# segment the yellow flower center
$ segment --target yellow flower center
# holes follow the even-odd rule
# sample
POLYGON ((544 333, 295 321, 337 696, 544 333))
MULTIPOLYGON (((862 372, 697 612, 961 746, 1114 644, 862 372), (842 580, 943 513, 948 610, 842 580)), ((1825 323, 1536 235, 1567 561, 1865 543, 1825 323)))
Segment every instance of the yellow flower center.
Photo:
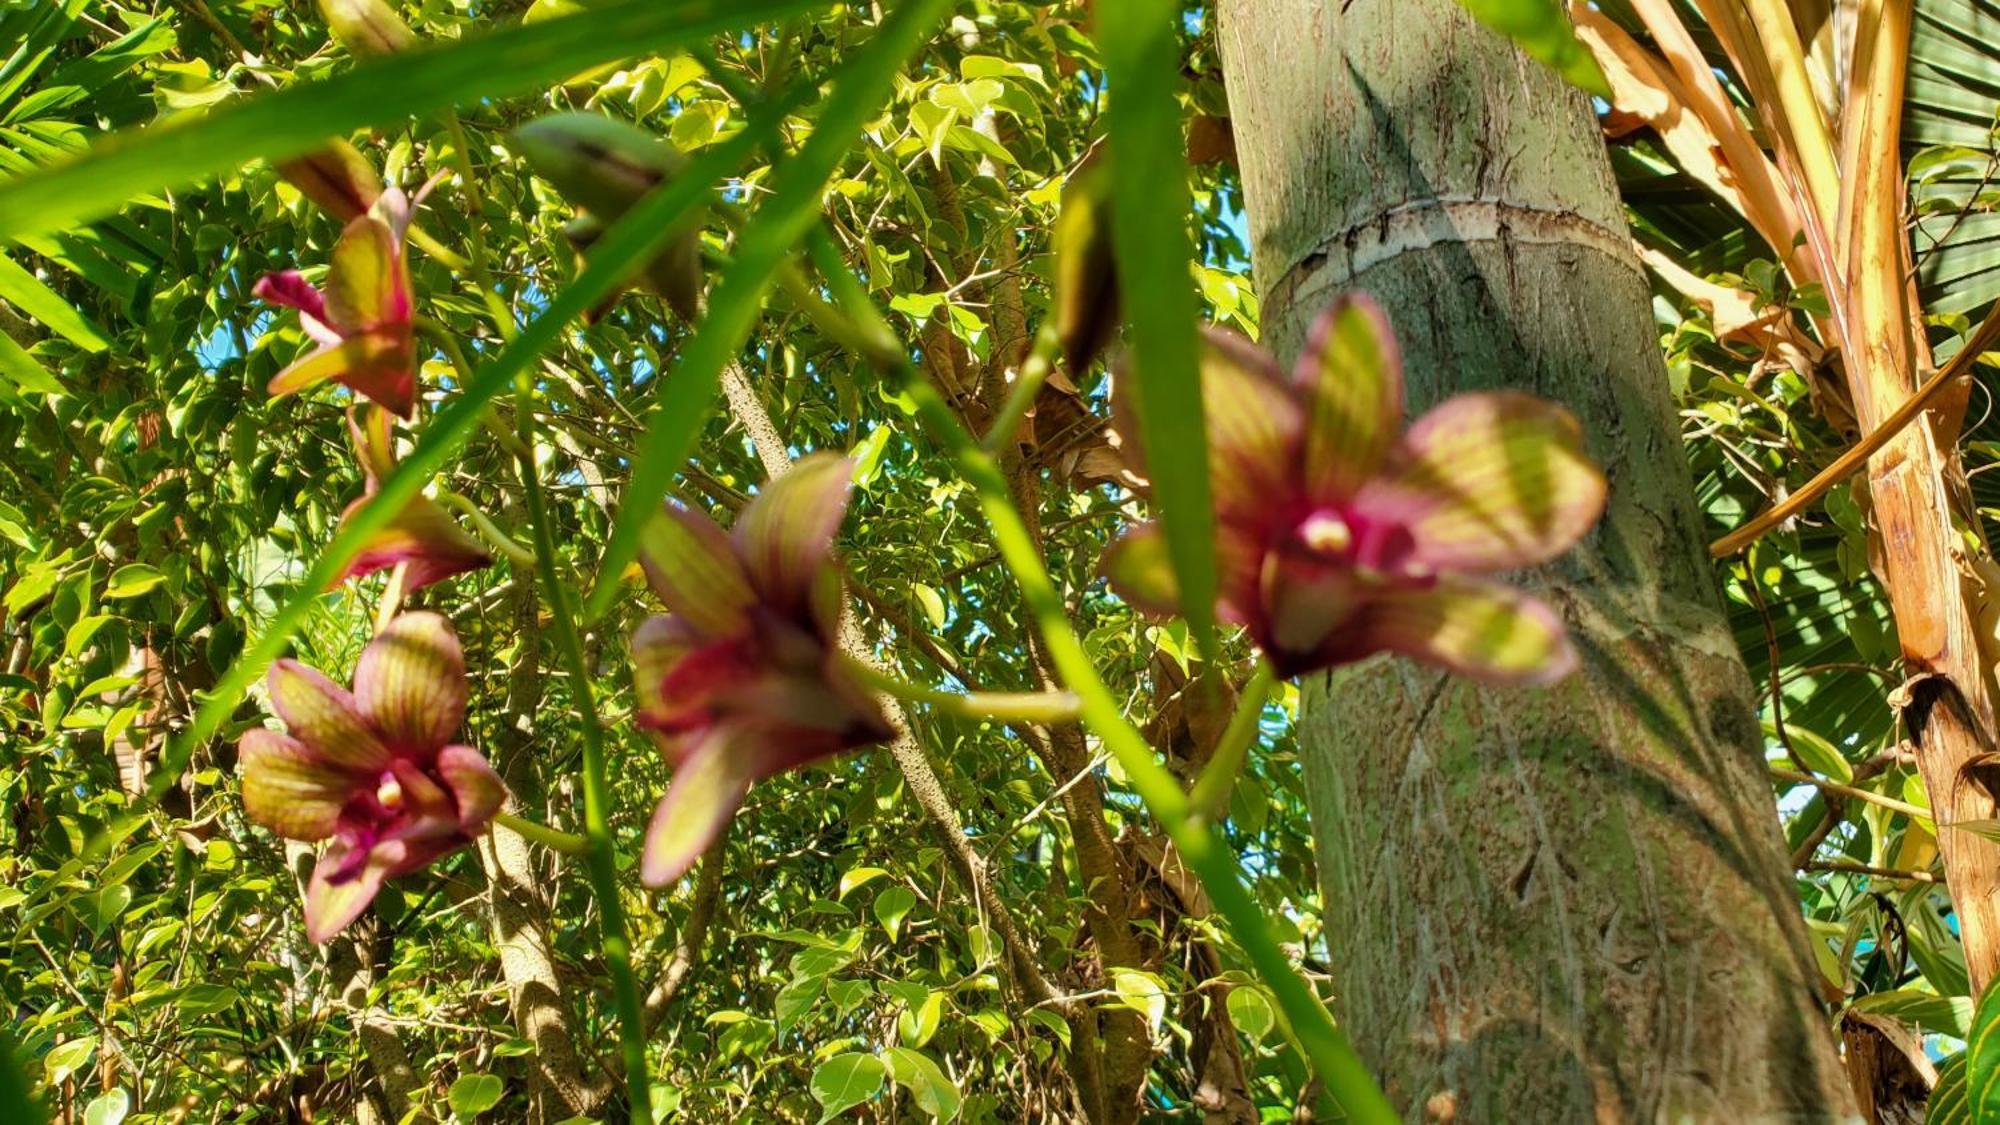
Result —
POLYGON ((401 806, 403 799, 402 787, 393 774, 383 774, 376 795, 380 805, 387 811, 395 811, 401 806))

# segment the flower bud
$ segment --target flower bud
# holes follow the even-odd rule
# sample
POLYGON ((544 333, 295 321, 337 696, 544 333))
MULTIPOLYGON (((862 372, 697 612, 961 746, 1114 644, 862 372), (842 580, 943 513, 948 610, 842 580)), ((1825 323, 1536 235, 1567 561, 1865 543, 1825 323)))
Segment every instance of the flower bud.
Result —
POLYGON ((349 222, 367 212, 382 193, 382 183, 363 155, 349 142, 336 139, 322 150, 276 164, 280 175, 320 208, 342 223, 349 222))
POLYGON ((613 221, 651 189, 686 166, 685 157, 668 142, 633 125, 599 114, 584 112, 565 112, 542 117, 513 131, 510 144, 528 160, 538 174, 552 182, 570 201, 613 221))
POLYGON ((358 57, 386 55, 409 49, 417 43, 416 35, 385 0, 319 0, 319 6, 333 36, 358 57))
MULTIPOLYGON (((586 255, 607 225, 622 216, 645 194, 685 167, 685 157, 668 142, 632 125, 598 114, 571 111, 540 118, 517 129, 509 140, 539 174, 553 183, 565 196, 591 213, 565 225, 564 234, 579 252, 586 255)), ((640 278, 682 318, 691 319, 698 313, 702 279, 698 225, 677 236, 640 270, 640 278)))

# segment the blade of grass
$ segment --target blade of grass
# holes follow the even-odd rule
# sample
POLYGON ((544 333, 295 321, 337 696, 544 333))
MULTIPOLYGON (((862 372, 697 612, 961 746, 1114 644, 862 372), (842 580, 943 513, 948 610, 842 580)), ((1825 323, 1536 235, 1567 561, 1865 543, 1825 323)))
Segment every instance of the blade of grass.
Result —
MULTIPOLYGON (((705 150, 683 173, 643 199, 593 247, 585 269, 491 359, 484 362, 422 432, 411 452, 383 482, 373 501, 355 511, 301 579, 300 586, 202 701, 190 725, 166 745, 139 801, 103 831, 91 838, 63 871, 81 870, 108 852, 182 774, 197 747, 221 730, 250 686, 302 626, 321 593, 360 551, 366 540, 424 485, 480 425, 485 409, 522 372, 529 370, 557 339, 565 326, 601 301, 675 234, 674 221, 709 194, 711 185, 732 173, 749 152, 776 128, 784 107, 774 106, 739 133, 705 150)), ((61 874, 40 885, 29 900, 63 881, 61 874)))
POLYGON ((710 297, 705 315, 672 371, 661 378, 657 404, 640 443, 584 616, 586 623, 599 620, 619 593, 621 572, 636 558, 641 530, 689 455, 714 403, 723 367, 742 350, 761 311, 762 298, 776 271, 818 218, 825 185, 866 123, 876 115, 894 85, 892 80, 948 6, 945 0, 910 0, 894 9, 837 78, 808 139, 773 173, 771 194, 744 226, 735 244, 735 257, 710 297))
POLYGON ((214 111, 197 120, 113 134, 74 159, 0 185, 0 242, 67 227, 99 217, 144 192, 185 185, 259 160, 275 160, 307 152, 333 136, 460 104, 540 89, 594 65, 686 44, 712 34, 787 15, 810 6, 814 0, 627 0, 547 21, 511 27, 456 43, 440 43, 371 61, 323 81, 302 84, 214 111))
POLYGON ((1170 0, 1133 0, 1097 24, 1110 101, 1108 113, 1114 245, 1121 302, 1129 320, 1143 445, 1155 454, 1149 460, 1154 505, 1162 521, 1190 632, 1205 661, 1217 658, 1214 606, 1218 584, 1213 551, 1215 535, 1196 333, 1197 308, 1190 269, 1192 249, 1187 227, 1191 201, 1176 91, 1180 67, 1180 5, 1170 0))

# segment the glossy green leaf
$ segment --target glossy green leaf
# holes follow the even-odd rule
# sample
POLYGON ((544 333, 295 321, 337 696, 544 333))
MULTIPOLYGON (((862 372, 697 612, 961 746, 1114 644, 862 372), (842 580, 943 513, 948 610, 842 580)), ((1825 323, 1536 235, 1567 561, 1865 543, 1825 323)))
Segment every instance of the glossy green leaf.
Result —
POLYGON ((904 920, 917 901, 915 893, 900 884, 892 884, 878 892, 873 903, 872 910, 875 918, 892 940, 900 936, 904 920))
POLYGON ((938 1122, 948 1122, 956 1118, 962 1105, 962 1099, 958 1089, 930 1057, 918 1051, 903 1047, 892 1047, 883 1051, 881 1057, 891 1078, 910 1092, 918 1107, 938 1122))
POLYGON ((505 1085, 500 1077, 490 1074, 468 1074, 456 1079, 448 1091, 448 1102, 454 1115, 464 1122, 468 1122, 491 1110, 499 1104, 505 1092, 505 1085))
POLYGON ((166 575, 157 568, 146 564, 128 564, 115 570, 106 586, 104 597, 112 599, 120 599, 136 597, 149 592, 166 581, 166 575))
POLYGON ((815 1068, 810 1080, 810 1093, 822 1108, 821 1123, 832 1120, 849 1109, 874 1099, 882 1088, 888 1074, 886 1065, 876 1056, 857 1052, 850 1052, 832 1057, 815 1068))

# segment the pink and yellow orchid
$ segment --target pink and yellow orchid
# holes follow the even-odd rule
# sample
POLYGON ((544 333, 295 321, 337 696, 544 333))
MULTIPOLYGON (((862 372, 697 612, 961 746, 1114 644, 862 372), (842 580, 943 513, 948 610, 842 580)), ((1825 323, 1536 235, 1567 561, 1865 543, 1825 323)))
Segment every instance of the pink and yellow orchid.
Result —
POLYGON ((298 310, 303 329, 320 347, 281 371, 267 386, 273 398, 291 394, 331 379, 408 419, 416 400, 416 353, 413 328, 413 306, 404 243, 412 213, 428 190, 428 185, 413 199, 397 188, 382 190, 365 212, 346 225, 332 252, 324 289, 314 288, 296 269, 265 275, 252 289, 264 301, 298 310))
MULTIPOLYGON (((1545 603, 1480 575, 1543 564, 1569 548, 1595 523, 1604 504, 1606 481, 1584 453, 1581 428, 1567 409, 1532 395, 1505 391, 1462 394, 1438 405, 1398 436, 1404 408, 1401 358, 1386 315, 1366 297, 1347 296, 1319 318, 1289 381, 1270 355, 1238 336, 1213 329, 1205 334, 1201 370, 1217 531, 1218 614, 1247 628, 1280 675, 1289 677, 1391 651, 1492 683, 1549 683, 1568 673, 1576 659, 1558 615, 1545 603)), ((1129 530, 1107 553, 1103 568, 1117 591, 1143 611, 1173 613, 1179 601, 1161 530, 1149 523, 1129 530)), ((1129 394, 1120 389, 1121 437, 1138 458, 1129 394)))
MULTIPOLYGON (((409 564, 403 582, 405 591, 413 591, 458 574, 490 565, 493 557, 436 504, 420 493, 407 501, 399 513, 367 540, 361 551, 331 585, 363 577, 402 563, 409 564)), ((343 524, 374 498, 381 482, 394 468, 392 420, 386 409, 362 403, 348 411, 348 428, 365 481, 364 494, 348 505, 340 518, 343 524)))
POLYGON ((832 559, 832 543, 845 512, 852 468, 846 459, 821 453, 803 459, 764 489, 741 513, 731 533, 725 533, 703 515, 672 505, 649 526, 640 557, 649 581, 671 613, 645 621, 632 637, 637 720, 656 737, 674 768, 674 777, 648 828, 640 875, 645 885, 661 886, 678 879, 706 849, 740 806, 752 782, 891 737, 880 707, 848 670, 836 641, 842 598, 840 574, 832 559))
POLYGON ((467 689, 461 649, 449 624, 437 614, 420 612, 398 616, 362 650, 352 694, 313 669, 291 660, 279 660, 268 675, 269 695, 289 733, 260 728, 244 734, 239 746, 244 808, 251 818, 284 838, 312 842, 332 840, 312 872, 306 893, 306 932, 315 943, 329 940, 362 913, 387 879, 417 870, 481 835, 507 798, 504 784, 476 749, 450 742, 464 718, 467 689))

